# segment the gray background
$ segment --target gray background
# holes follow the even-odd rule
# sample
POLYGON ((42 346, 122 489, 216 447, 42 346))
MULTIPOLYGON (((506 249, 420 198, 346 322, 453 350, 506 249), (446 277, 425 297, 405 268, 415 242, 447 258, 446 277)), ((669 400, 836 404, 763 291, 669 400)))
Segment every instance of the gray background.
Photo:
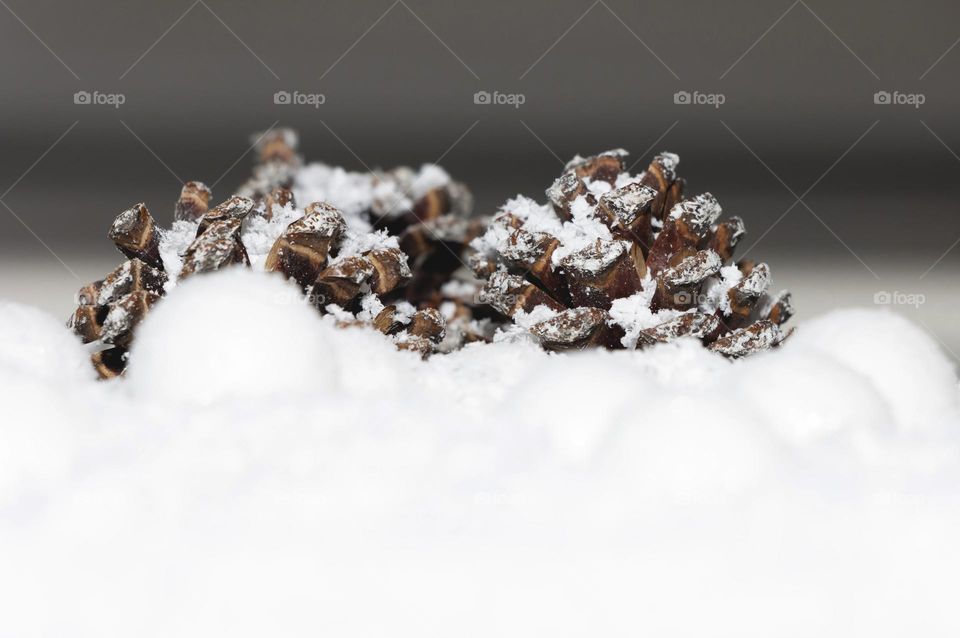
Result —
POLYGON ((960 307, 954 275, 960 262, 960 217, 957 213, 960 136, 957 78, 960 60, 960 4, 955 2, 691 1, 627 2, 623 0, 442 2, 422 0, 347 2, 186 0, 175 2, 1 0, 0 5, 2 149, 0 160, 0 297, 29 302, 66 315, 79 281, 97 278, 120 260, 103 235, 117 211, 144 200, 161 223, 169 221, 181 178, 216 182, 215 195, 227 195, 249 172, 248 136, 275 123, 299 128, 306 157, 359 170, 436 161, 473 187, 482 213, 519 191, 538 197, 560 168, 560 158, 622 146, 646 160, 655 149, 676 151, 692 192, 708 190, 748 223, 750 255, 770 262, 777 282, 794 288, 803 317, 837 306, 873 306, 876 291, 924 294, 924 304, 894 306, 929 330, 950 353, 960 351, 960 331, 952 321, 960 307), (475 105, 472 94, 479 90, 524 94, 523 107, 475 105), (273 104, 275 90, 325 94, 321 108, 273 104), (72 103, 77 90, 124 94, 122 108, 72 103), (722 108, 673 103, 678 90, 724 94, 722 108), (874 104, 876 90, 924 94, 922 107, 874 104))

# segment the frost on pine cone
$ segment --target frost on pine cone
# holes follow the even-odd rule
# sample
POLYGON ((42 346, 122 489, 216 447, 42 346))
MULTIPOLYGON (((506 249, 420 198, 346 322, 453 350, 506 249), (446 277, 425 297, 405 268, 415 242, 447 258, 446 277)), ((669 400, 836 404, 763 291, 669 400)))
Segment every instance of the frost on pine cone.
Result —
POLYGON ((789 292, 769 295, 770 268, 747 259, 731 264, 736 246, 746 232, 739 216, 721 220, 721 205, 708 193, 684 199, 684 181, 675 174, 679 158, 670 152, 657 155, 643 174, 630 175, 624 163, 626 152, 618 149, 587 158, 575 157, 546 192, 549 204, 543 205, 523 196, 508 201, 490 223, 484 235, 472 242, 471 267, 485 281, 481 299, 513 322, 506 334, 531 334, 545 349, 562 350, 590 347, 635 348, 686 337, 699 338, 710 350, 735 358, 777 346, 785 338, 780 327, 792 314, 789 292))
POLYGON ((98 345, 92 363, 103 379, 123 374, 136 327, 164 294, 181 280, 235 265, 277 272, 296 282, 321 312, 333 314, 341 325, 369 324, 390 336, 401 349, 413 350, 425 356, 437 350, 455 333, 458 342, 482 338, 466 307, 445 302, 439 286, 450 277, 449 257, 435 258, 435 253, 450 252, 457 263, 469 240, 480 232, 468 218, 472 205, 470 193, 438 167, 429 165, 419 170, 396 169, 385 176, 352 173, 318 164, 304 166, 296 151, 297 135, 290 130, 274 130, 256 137, 257 162, 252 177, 234 195, 211 207, 211 190, 201 182, 186 182, 174 207, 174 220, 170 229, 161 229, 142 202, 119 214, 107 234, 127 260, 102 280, 84 287, 78 294, 78 307, 68 323, 84 342, 98 345), (409 245, 413 261, 400 247, 409 245), (300 209, 296 200, 312 202, 300 209))

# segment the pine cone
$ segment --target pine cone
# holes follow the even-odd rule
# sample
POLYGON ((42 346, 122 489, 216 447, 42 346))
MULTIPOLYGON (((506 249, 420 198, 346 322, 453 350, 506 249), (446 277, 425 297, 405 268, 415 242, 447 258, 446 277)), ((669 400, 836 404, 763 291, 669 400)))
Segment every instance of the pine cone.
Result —
POLYGON ((789 293, 767 294, 771 271, 766 264, 747 261, 731 264, 735 248, 745 232, 742 220, 736 216, 721 222, 721 206, 709 192, 684 200, 684 181, 675 174, 679 158, 670 152, 657 155, 643 174, 631 176, 624 165, 625 151, 615 149, 589 158, 576 157, 547 191, 547 206, 521 196, 505 203, 483 236, 473 241, 472 268, 485 281, 481 299, 515 325, 504 334, 530 334, 550 351, 600 346, 611 348, 636 348, 686 337, 698 338, 710 349, 732 358, 777 346, 784 337, 779 327, 792 315, 789 293))
MULTIPOLYGON (((118 215, 108 235, 128 260, 103 280, 84 287, 77 296, 79 306, 67 324, 87 343, 98 344, 92 362, 104 379, 122 374, 136 328, 164 292, 180 280, 233 265, 279 272, 298 283, 306 296, 321 312, 334 314, 340 324, 384 325, 384 308, 393 308, 395 321, 384 331, 402 348, 427 355, 442 348, 450 349, 465 341, 489 337, 490 330, 481 329, 465 309, 445 300, 438 287, 449 279, 449 263, 429 256, 452 247, 464 251, 468 240, 479 234, 480 225, 465 219, 471 207, 469 191, 454 182, 438 167, 426 167, 418 174, 400 168, 383 177, 353 174, 350 188, 342 182, 325 184, 333 201, 344 200, 351 206, 349 213, 321 200, 298 209, 294 193, 303 162, 296 152, 297 134, 285 128, 257 135, 255 173, 235 194, 211 209, 211 190, 201 182, 186 182, 174 207, 174 221, 169 231, 159 228, 145 204, 137 204, 118 215), (417 269, 412 271, 398 234, 418 251, 417 269), (425 230, 427 223, 443 230, 442 238, 425 230), (446 310, 454 330, 448 331, 441 306, 446 310), (353 205, 356 200, 367 203, 359 209, 353 205), (451 345, 450 335, 462 336, 451 345), (408 194, 424 191, 414 200, 408 194)), ((307 179, 301 192, 316 192, 317 184, 307 179)))
POLYGON ((485 226, 483 220, 472 217, 473 197, 466 186, 451 179, 445 171, 436 165, 424 165, 418 170, 406 167, 370 173, 351 172, 321 164, 308 164, 297 172, 291 188, 298 200, 328 202, 341 210, 348 226, 358 230, 381 232, 398 237, 400 250, 407 255, 410 275, 402 287, 402 295, 383 301, 389 305, 401 298, 415 309, 433 308, 440 311, 448 323, 446 336, 437 349, 448 351, 475 340, 490 340, 493 332, 483 310, 478 318, 474 316, 474 302, 480 283, 466 264, 470 252, 469 243, 483 232, 485 226))
MULTIPOLYGON (((297 172, 301 167, 303 162, 302 158, 297 152, 299 137, 295 130, 285 128, 278 128, 255 134, 251 138, 255 155, 255 163, 252 176, 236 191, 238 195, 257 201, 265 201, 278 196, 282 198, 288 193, 297 172)), ((260 211, 269 215, 270 207, 264 206, 260 211)))

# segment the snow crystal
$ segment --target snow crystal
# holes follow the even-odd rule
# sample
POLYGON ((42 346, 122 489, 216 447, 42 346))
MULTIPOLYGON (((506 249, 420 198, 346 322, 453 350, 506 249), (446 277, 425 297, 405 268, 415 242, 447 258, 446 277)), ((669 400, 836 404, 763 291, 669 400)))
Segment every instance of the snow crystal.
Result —
POLYGON ((544 305, 538 305, 532 309, 529 313, 521 309, 516 312, 513 317, 515 324, 521 328, 528 329, 534 325, 541 322, 556 317, 558 312, 544 305))
POLYGON ((663 170, 670 176, 675 175, 677 167, 680 161, 679 155, 669 152, 662 152, 655 157, 663 168, 663 170))
POLYGON ((182 258, 186 251, 195 239, 197 234, 198 222, 179 220, 174 222, 169 229, 158 229, 160 234, 159 249, 165 272, 168 276, 165 286, 168 290, 176 285, 183 263, 182 258))
POLYGON ((678 219, 683 216, 688 216, 695 225, 700 227, 705 228, 716 221, 722 213, 722 208, 719 203, 713 195, 709 193, 705 193, 682 201, 674 205, 669 214, 671 218, 678 219))
POLYGON ((408 175, 394 174, 395 179, 381 179, 377 174, 347 171, 338 167, 333 167, 320 163, 311 163, 296 172, 293 188, 296 201, 305 204, 320 201, 330 203, 343 211, 350 226, 352 219, 358 230, 370 229, 362 214, 378 208, 377 214, 388 216, 408 210, 414 203, 432 189, 444 187, 451 183, 450 175, 436 164, 424 164, 415 174, 407 168, 408 175))
POLYGON ((327 202, 338 208, 348 217, 358 217, 373 205, 373 178, 370 174, 349 172, 339 167, 333 167, 318 163, 312 163, 303 167, 296 173, 293 188, 295 200, 303 205, 315 202, 327 202))
POLYGON ((596 243, 590 244, 581 250, 567 256, 562 263, 563 268, 570 272, 576 272, 594 275, 605 271, 619 259, 630 249, 630 243, 626 241, 619 241, 603 242, 598 240, 596 243))
POLYGON ((699 307, 703 312, 713 313, 719 310, 725 315, 729 315, 731 311, 729 295, 729 291, 740 282, 743 277, 742 271, 735 264, 720 268, 719 277, 710 277, 704 285, 702 297, 699 307))
POLYGON ((628 297, 615 299, 612 303, 609 313, 610 317, 609 325, 617 325, 625 331, 625 335, 621 339, 622 345, 630 350, 636 348, 640 332, 680 316, 683 312, 669 309, 665 309, 654 312, 649 308, 657 285, 649 277, 642 282, 642 290, 628 297))
POLYGON ((560 230, 555 236, 560 240, 561 244, 554 252, 552 256, 552 264, 557 267, 565 258, 586 248, 598 240, 610 241, 612 236, 608 227, 596 217, 594 207, 588 202, 586 197, 580 195, 571 204, 572 221, 563 223, 560 230))
POLYGON ((291 223, 303 217, 303 210, 288 204, 286 206, 273 206, 273 217, 269 220, 262 216, 248 217, 244 224, 241 239, 247 252, 252 268, 262 271, 268 255, 273 245, 291 223))
POLYGON ((494 343, 529 344, 535 344, 540 342, 530 333, 530 328, 540 322, 556 317, 558 312, 544 305, 538 305, 529 312, 519 309, 512 315, 513 322, 499 328, 494 336, 494 343))
POLYGON ((598 198, 604 194, 610 192, 613 188, 606 180, 591 180, 588 178, 583 180, 588 192, 598 198))
POLYGON ((644 174, 643 173, 632 175, 628 172, 625 171, 618 174, 614 187, 618 189, 631 184, 641 182, 644 174))
POLYGON ((551 206, 538 204, 534 199, 520 195, 508 201, 501 207, 500 212, 511 214, 524 222, 524 229, 534 233, 541 232, 556 236, 561 233, 562 223, 551 206))
POLYGON ((399 249, 398 237, 390 235, 388 230, 384 229, 370 232, 358 232, 348 227, 340 241, 337 255, 329 260, 330 265, 338 263, 348 258, 358 256, 373 250, 390 249, 399 249))
POLYGON ((482 254, 511 253, 517 252, 511 241, 515 229, 508 224, 511 216, 522 221, 524 230, 535 235, 544 233, 550 236, 560 238, 563 233, 563 225, 551 206, 539 204, 530 198, 521 195, 507 201, 500 209, 497 215, 487 227, 485 233, 471 242, 470 246, 482 254))
POLYGON ((478 282, 474 281, 465 281, 454 279, 443 284, 440 289, 441 294, 446 298, 455 299, 471 302, 475 300, 480 290, 480 286, 478 282))
POLYGON ((384 305, 377 295, 371 293, 363 296, 360 302, 361 310, 357 313, 356 318, 361 321, 372 322, 377 316, 384 309, 384 305))
POLYGON ((447 186, 451 183, 451 177, 444 169, 435 164, 424 164, 420 169, 419 173, 414 177, 410 189, 410 194, 414 200, 420 199, 432 190, 443 188, 447 186))

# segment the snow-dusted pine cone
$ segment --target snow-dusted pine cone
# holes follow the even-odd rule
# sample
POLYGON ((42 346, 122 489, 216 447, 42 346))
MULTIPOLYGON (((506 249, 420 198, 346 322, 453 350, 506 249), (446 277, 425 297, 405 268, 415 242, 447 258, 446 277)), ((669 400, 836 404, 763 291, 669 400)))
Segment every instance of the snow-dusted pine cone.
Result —
POLYGON ((738 216, 721 221, 721 206, 709 192, 684 200, 684 181, 675 174, 679 158, 668 152, 655 157, 645 172, 631 176, 625 166, 626 151, 616 150, 585 158, 575 157, 546 192, 549 203, 544 205, 522 196, 506 202, 482 236, 471 243, 477 252, 470 259, 475 273, 486 280, 482 300, 513 321, 505 334, 530 334, 547 349, 560 350, 589 347, 634 348, 690 336, 701 340, 710 349, 733 358, 777 346, 784 337, 780 327, 792 314, 789 292, 769 296, 770 268, 765 264, 746 260, 731 264, 735 247, 744 235, 744 224, 738 216))
POLYGON ((100 347, 93 357, 95 367, 105 379, 122 374, 136 327, 167 290, 186 278, 236 265, 279 272, 296 282, 321 312, 334 314, 341 324, 369 323, 392 337, 399 347, 426 355, 439 349, 447 350, 481 336, 467 310, 443 298, 439 287, 450 277, 446 260, 430 260, 432 252, 463 248, 479 230, 466 221, 471 205, 469 192, 436 166, 425 166, 419 173, 399 168, 386 177, 352 173, 320 165, 304 166, 296 151, 297 135, 280 128, 257 136, 255 174, 233 196, 210 208, 212 191, 201 182, 186 182, 174 207, 174 220, 170 229, 160 229, 144 203, 138 204, 118 215, 108 235, 128 260, 102 280, 84 287, 78 295, 78 307, 68 323, 85 343, 95 343, 100 347), (418 270, 412 271, 399 236, 416 249, 418 270), (428 222, 448 231, 443 237, 422 232, 428 222), (417 292, 408 292, 419 277, 417 292), (313 202, 298 208, 297 201, 313 202))
POLYGON ((455 181, 439 166, 428 164, 417 170, 407 167, 399 167, 387 171, 353 172, 319 163, 313 163, 296 172, 291 189, 299 201, 324 201, 339 207, 350 225, 367 230, 384 230, 400 238, 401 246, 411 259, 412 279, 405 291, 406 300, 416 305, 427 304, 437 306, 447 297, 439 290, 454 271, 464 265, 466 245, 483 231, 483 224, 472 217, 473 197, 466 185, 455 181))
MULTIPOLYGON (((484 222, 472 217, 473 199, 467 186, 453 180, 441 167, 431 164, 423 165, 417 170, 403 166, 387 171, 353 172, 319 163, 311 163, 296 171, 291 188, 297 201, 323 201, 334 205, 342 212, 348 227, 356 231, 386 233, 399 239, 399 248, 409 257, 410 279, 404 283, 402 295, 390 300, 400 308, 397 317, 404 320, 416 310, 434 309, 439 311, 447 323, 447 330, 438 348, 442 351, 452 350, 467 342, 490 339, 493 330, 488 321, 476 319, 473 314, 473 288, 458 279, 474 279, 466 263, 469 242, 483 232, 484 222)), ((384 320, 374 324, 394 330, 397 323, 384 320)), ((384 310, 390 314, 395 309, 389 304, 384 310)), ((414 349, 427 347, 421 341, 414 349)))

